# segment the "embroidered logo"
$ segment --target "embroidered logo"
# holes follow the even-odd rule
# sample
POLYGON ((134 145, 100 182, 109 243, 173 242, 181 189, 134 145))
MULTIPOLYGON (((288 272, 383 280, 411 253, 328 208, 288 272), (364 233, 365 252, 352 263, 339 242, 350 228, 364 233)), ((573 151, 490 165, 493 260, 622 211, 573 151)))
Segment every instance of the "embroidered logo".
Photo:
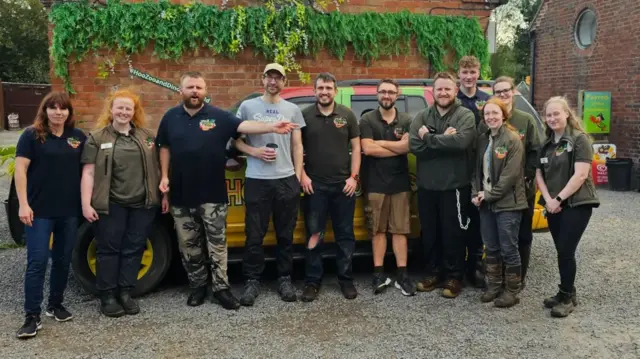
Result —
POLYGON ((508 152, 506 146, 500 146, 495 149, 495 151, 496 157, 499 159, 504 159, 506 156, 508 152))
POLYGON ((215 123, 215 119, 208 119, 204 120, 201 120, 199 124, 202 131, 208 131, 216 127, 215 123))
POLYGON ((520 140, 523 140, 525 136, 525 132, 522 130, 518 132, 520 133, 519 134, 520 140))
POLYGON ((344 118, 340 117, 336 117, 333 121, 336 128, 340 128, 346 125, 347 124, 347 120, 344 118))
POLYGON ((145 145, 149 148, 153 148, 155 144, 154 143, 154 139, 153 137, 149 137, 144 140, 145 145))
POLYGON ((394 130, 394 134, 396 138, 401 139, 405 132, 404 129, 400 128, 395 128, 394 130))
POLYGON ((486 103, 486 101, 480 100, 479 100, 475 102, 476 108, 481 111, 482 111, 486 103))
POLYGON ((69 137, 67 140, 67 144, 68 142, 69 146, 75 149, 79 147, 81 143, 81 142, 78 138, 74 137, 69 137))
POLYGON ((563 154, 567 149, 567 143, 565 142, 562 144, 557 146, 555 150, 555 156, 559 156, 563 154))

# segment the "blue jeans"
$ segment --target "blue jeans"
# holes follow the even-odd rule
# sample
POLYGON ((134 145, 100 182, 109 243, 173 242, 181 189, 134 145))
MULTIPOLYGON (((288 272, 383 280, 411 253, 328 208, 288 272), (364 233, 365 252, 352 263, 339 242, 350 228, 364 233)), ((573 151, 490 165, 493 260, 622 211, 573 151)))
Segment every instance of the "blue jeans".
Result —
POLYGON ((355 238, 353 225, 356 197, 355 195, 350 197, 343 193, 344 183, 330 185, 313 182, 314 194, 304 196, 304 212, 307 243, 306 256, 306 274, 305 283, 320 284, 323 276, 322 249, 324 233, 328 216, 331 217, 336 247, 337 276, 340 282, 352 282, 352 258, 355 248, 355 238), (320 239, 314 248, 309 249, 309 240, 312 235, 321 233, 320 239))
POLYGON ((522 219, 522 211, 507 211, 496 213, 487 208, 487 204, 483 204, 480 208, 481 230, 482 238, 486 248, 486 256, 501 257, 503 262, 507 266, 520 266, 521 262, 518 247, 518 237, 521 219, 522 219))
POLYGON ((43 288, 49 256, 51 254, 52 263, 50 275, 50 287, 48 305, 53 306, 61 305, 63 301, 63 295, 67 285, 72 252, 75 244, 78 224, 78 217, 39 218, 35 217, 31 227, 25 226, 27 250, 27 267, 24 286, 25 294, 25 300, 24 309, 26 314, 40 314, 43 297, 43 288), (52 251, 49 250, 51 232, 54 238, 52 251))

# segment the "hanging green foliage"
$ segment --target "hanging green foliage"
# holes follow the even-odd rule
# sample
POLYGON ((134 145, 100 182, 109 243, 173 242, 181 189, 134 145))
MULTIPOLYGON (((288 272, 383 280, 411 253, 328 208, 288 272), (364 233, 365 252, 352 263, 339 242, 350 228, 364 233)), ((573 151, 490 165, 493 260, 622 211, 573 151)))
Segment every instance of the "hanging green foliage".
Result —
POLYGON ((426 58, 436 72, 447 69, 444 59, 448 51, 454 51, 458 59, 465 55, 474 55, 480 59, 483 69, 488 69, 488 47, 478 20, 460 16, 432 16, 405 11, 397 13, 370 13, 348 14, 335 11, 325 14, 313 11, 299 3, 278 9, 270 2, 264 7, 236 7, 227 9, 195 3, 184 5, 172 4, 167 1, 132 3, 110 0, 107 6, 93 5, 86 1, 61 3, 54 6, 50 14, 50 20, 54 26, 51 50, 55 75, 63 79, 68 91, 73 92, 67 67, 71 61, 81 61, 88 53, 103 50, 115 50, 130 55, 143 52, 153 40, 153 55, 162 59, 177 59, 204 46, 222 56, 232 57, 247 47, 268 60, 281 62, 290 71, 297 71, 303 81, 309 79, 296 61, 297 56, 315 55, 320 49, 325 49, 342 61, 349 46, 353 47, 356 57, 369 64, 381 56, 407 54, 414 39, 420 55, 426 58))

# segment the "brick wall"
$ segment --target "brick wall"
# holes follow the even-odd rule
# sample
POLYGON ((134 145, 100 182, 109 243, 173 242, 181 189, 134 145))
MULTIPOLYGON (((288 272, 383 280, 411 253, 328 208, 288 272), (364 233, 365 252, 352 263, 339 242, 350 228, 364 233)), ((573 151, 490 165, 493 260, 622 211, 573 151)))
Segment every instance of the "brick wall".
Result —
POLYGON ((566 95, 575 107, 579 90, 600 91, 610 91, 612 95, 612 122, 610 135, 601 138, 615 144, 618 149, 618 157, 632 157, 637 165, 640 160, 640 0, 619 0, 613 1, 591 0, 546 0, 535 26, 537 44, 534 103, 539 110, 549 97, 557 95, 566 95), (586 49, 580 49, 576 44, 574 36, 574 27, 579 14, 587 7, 595 11, 597 18, 597 33, 593 44, 586 49))
MULTIPOLYGON (((172 61, 162 61, 151 56, 152 49, 148 49, 144 53, 132 56, 132 67, 163 80, 178 85, 181 74, 186 71, 199 71, 204 73, 213 104, 226 108, 261 86, 261 72, 267 62, 263 57, 253 57, 251 49, 247 49, 235 59, 229 59, 219 56, 214 56, 208 51, 204 50, 193 56, 183 56, 178 64, 172 61)), ((155 127, 166 110, 180 101, 179 94, 138 78, 130 78, 127 63, 117 63, 114 73, 104 80, 96 78, 98 71, 98 60, 90 55, 83 62, 70 65, 69 70, 73 86, 77 93, 73 98, 75 110, 83 128, 90 128, 102 107, 105 96, 115 86, 134 86, 140 90, 150 125, 155 127)), ((312 77, 323 71, 331 71, 339 80, 361 78, 379 78, 383 77, 408 78, 425 77, 429 76, 429 65, 413 48, 409 56, 381 58, 368 67, 361 61, 355 59, 352 51, 348 51, 343 62, 323 51, 314 59, 310 58, 302 59, 303 70, 310 73, 312 77)), ((359 0, 350 0, 348 4, 342 6, 341 11, 350 12, 373 11, 383 9, 387 11, 399 11, 406 9, 417 12, 427 12, 434 7, 434 14, 477 16, 485 28, 490 10, 469 10, 483 7, 469 2, 476 1, 481 5, 485 0, 460 0, 455 1, 359 0)), ((53 90, 63 89, 61 80, 52 76, 53 90)), ((289 85, 300 85, 295 74, 291 74, 289 85)), ((216 4, 221 0, 210 0, 203 3, 216 4)), ((251 0, 237 3, 252 4, 251 0)))

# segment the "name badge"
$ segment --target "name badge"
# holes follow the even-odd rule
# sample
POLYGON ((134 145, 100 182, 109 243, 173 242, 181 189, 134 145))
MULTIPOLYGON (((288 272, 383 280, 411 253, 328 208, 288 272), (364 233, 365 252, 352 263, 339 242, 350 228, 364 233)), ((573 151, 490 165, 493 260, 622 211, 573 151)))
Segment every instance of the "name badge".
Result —
POLYGON ((113 143, 105 143, 101 144, 101 149, 108 149, 113 147, 113 143))
POLYGON ((546 157, 544 157, 540 159, 541 164, 547 164, 548 162, 548 158, 546 157))

